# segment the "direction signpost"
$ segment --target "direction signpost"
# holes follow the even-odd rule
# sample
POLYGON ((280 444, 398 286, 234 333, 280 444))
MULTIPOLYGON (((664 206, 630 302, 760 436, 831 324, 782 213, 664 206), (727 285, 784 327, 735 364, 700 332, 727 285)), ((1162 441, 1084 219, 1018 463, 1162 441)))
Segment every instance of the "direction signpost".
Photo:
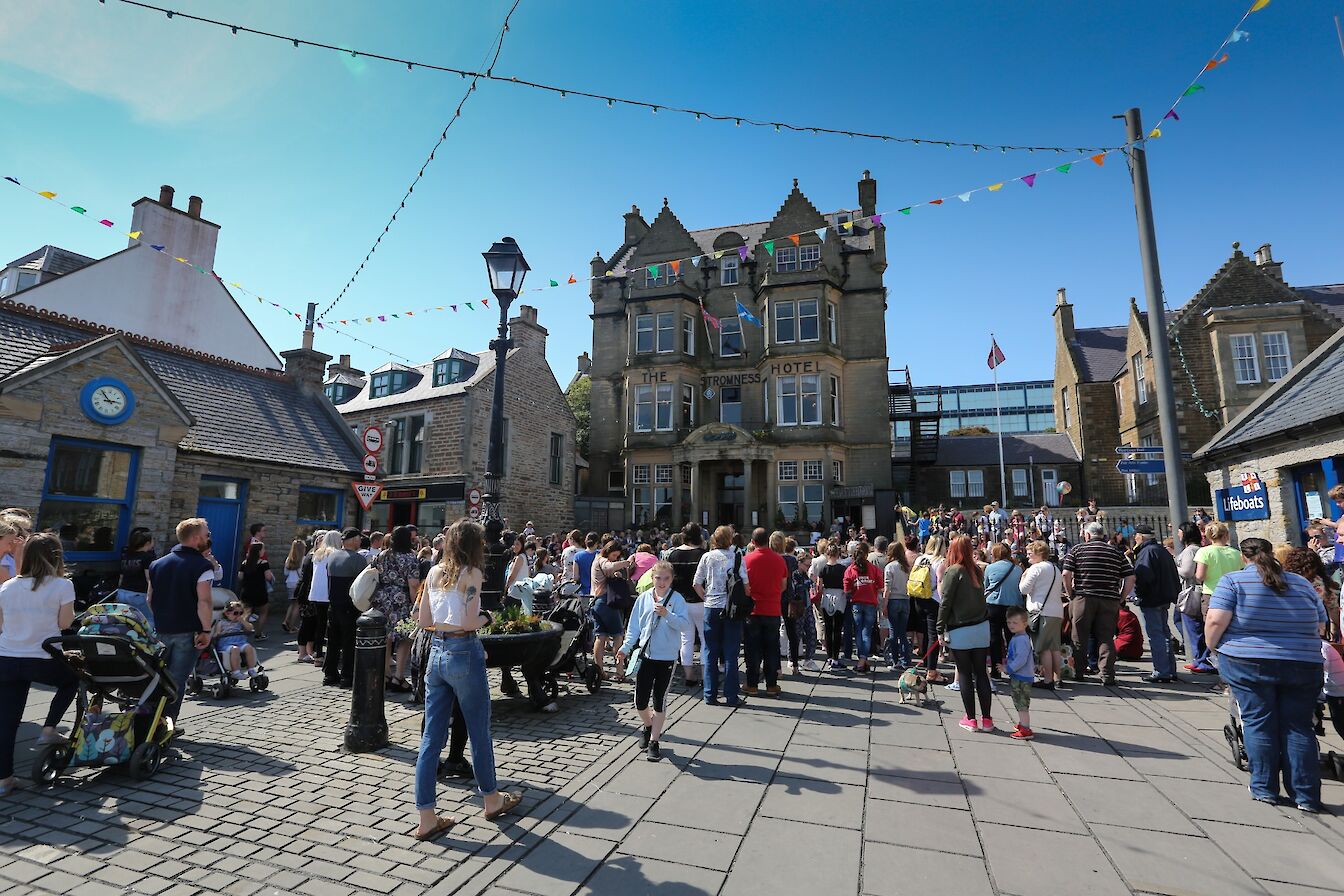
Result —
POLYGON ((1126 460, 1120 460, 1116 466, 1118 472, 1126 475, 1149 474, 1163 475, 1165 471, 1164 461, 1159 456, 1154 459, 1126 460))

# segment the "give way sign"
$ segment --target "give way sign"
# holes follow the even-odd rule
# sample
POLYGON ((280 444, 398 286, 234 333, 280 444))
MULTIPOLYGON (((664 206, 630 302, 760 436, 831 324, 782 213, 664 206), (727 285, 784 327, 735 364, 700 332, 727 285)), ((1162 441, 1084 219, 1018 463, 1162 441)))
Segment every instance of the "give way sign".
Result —
POLYGON ((369 511, 383 490, 383 484, 379 482, 353 481, 351 484, 359 502, 364 511, 369 511))

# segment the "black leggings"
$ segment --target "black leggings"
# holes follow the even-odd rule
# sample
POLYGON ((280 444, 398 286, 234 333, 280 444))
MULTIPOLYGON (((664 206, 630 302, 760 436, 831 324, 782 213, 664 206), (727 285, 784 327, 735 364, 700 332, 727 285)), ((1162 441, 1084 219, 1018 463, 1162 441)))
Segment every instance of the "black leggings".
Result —
POLYGON ((637 710, 647 710, 652 699, 654 713, 664 713, 664 700, 671 682, 674 660, 661 661, 644 658, 640 664, 635 683, 635 705, 637 710))
POLYGON ((966 716, 972 719, 976 718, 975 705, 977 695, 979 700, 981 718, 992 718, 991 705, 991 687, 986 664, 987 656, 987 648, 974 648, 950 651, 957 669, 961 696, 966 716))
POLYGON ((1333 726, 1342 739, 1344 737, 1344 697, 1327 697, 1326 700, 1333 726))
POLYGON ((1006 613, 1009 606, 993 604, 988 604, 987 609, 991 640, 989 650, 990 668, 996 670, 1004 658, 1006 639, 1011 637, 1006 628, 1006 613))
POLYGON ((938 640, 937 628, 939 607, 938 603, 930 598, 919 598, 914 601, 918 608, 925 635, 925 642, 924 649, 929 652, 926 667, 930 672, 936 672, 942 650, 934 645, 938 640))
POLYGON ((847 615, 843 612, 831 614, 823 611, 825 649, 828 659, 837 661, 841 652, 844 621, 847 615))
MULTIPOLYGON (((789 646, 789 660, 793 665, 799 662, 799 655, 801 620, 789 615, 787 605, 785 611, 783 622, 789 646)), ((812 611, 809 606, 808 612, 812 611)))

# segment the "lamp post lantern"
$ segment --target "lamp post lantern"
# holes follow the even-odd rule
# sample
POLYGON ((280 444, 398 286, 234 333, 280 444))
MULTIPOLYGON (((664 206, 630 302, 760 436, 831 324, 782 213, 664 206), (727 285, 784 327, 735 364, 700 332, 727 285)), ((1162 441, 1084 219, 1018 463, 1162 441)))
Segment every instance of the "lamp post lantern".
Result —
POLYGON ((522 289, 525 277, 530 268, 514 238, 505 236, 483 254, 490 280, 491 289, 497 300, 500 315, 497 338, 488 343, 495 356, 495 367, 493 397, 485 488, 483 499, 485 520, 501 520, 503 464, 503 409, 506 356, 513 343, 508 337, 508 314, 510 305, 522 289))

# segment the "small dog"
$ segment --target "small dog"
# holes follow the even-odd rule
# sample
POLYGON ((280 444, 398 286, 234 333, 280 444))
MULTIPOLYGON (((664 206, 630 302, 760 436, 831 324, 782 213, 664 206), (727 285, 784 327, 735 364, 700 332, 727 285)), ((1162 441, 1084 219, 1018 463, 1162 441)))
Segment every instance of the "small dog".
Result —
POLYGON ((916 706, 923 706, 926 699, 927 684, 924 678, 913 667, 904 671, 898 680, 899 700, 900 704, 907 704, 908 698, 913 700, 916 706))

